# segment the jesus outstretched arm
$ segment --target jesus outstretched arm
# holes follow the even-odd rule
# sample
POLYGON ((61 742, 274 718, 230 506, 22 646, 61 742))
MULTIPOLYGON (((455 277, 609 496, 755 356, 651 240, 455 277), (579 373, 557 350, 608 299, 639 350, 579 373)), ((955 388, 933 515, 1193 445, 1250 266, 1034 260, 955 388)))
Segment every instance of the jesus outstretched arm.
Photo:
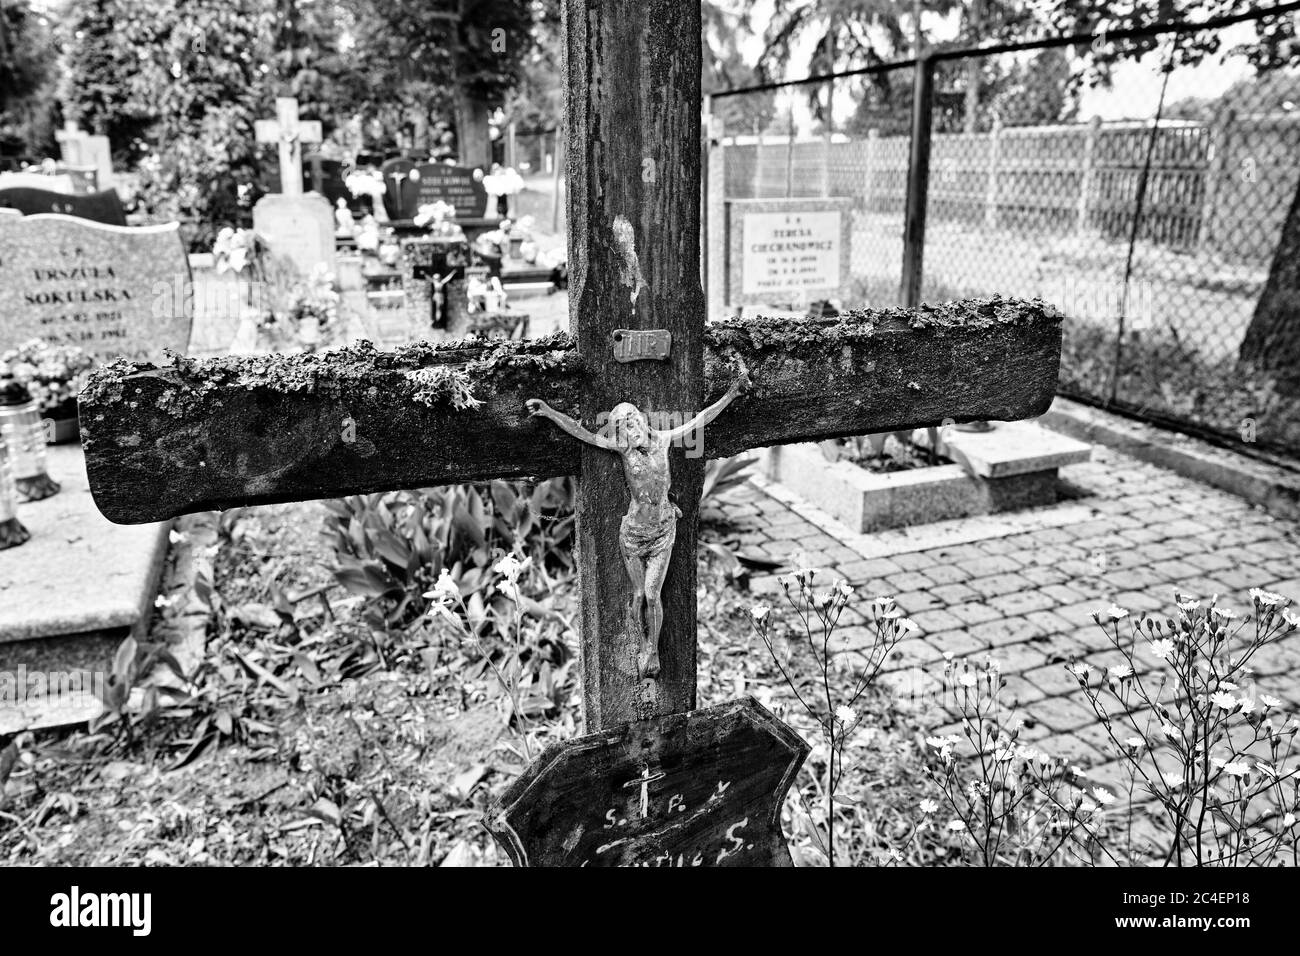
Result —
POLYGON ((548 418, 565 432, 583 442, 605 450, 619 451, 618 445, 611 439, 591 432, 574 419, 556 410, 540 399, 528 399, 524 404, 532 416, 548 418))
POLYGON ((666 433, 669 441, 677 440, 705 427, 717 418, 731 403, 740 394, 750 388, 752 383, 747 370, 742 364, 740 376, 724 395, 713 404, 700 412, 690 420, 666 433))

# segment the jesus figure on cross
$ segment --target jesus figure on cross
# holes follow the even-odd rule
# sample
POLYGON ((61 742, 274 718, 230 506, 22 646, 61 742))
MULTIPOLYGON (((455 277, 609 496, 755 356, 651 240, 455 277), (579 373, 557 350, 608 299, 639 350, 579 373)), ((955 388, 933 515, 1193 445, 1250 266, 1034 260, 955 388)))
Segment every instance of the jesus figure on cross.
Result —
MULTIPOLYGON (((525 404, 531 415, 547 418, 574 437, 593 446, 620 454, 630 494, 629 507, 621 522, 619 541, 633 590, 632 619, 640 632, 639 673, 642 678, 656 678, 660 669, 658 640, 663 621, 662 589, 676 537, 677 521, 683 513, 671 499, 668 450, 674 443, 698 432, 714 420, 751 382, 743 363, 739 379, 719 400, 677 428, 652 430, 644 413, 632 403, 622 402, 610 411, 608 434, 596 434, 539 399, 528 399, 525 404)), ((691 445, 702 450, 702 440, 691 445)))

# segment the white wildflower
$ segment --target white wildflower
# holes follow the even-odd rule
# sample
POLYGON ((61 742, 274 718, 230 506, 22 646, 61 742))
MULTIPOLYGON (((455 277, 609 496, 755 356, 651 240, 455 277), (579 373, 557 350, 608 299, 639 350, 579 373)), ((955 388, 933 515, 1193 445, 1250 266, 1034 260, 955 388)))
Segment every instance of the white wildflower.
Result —
POLYGON ((1286 599, 1281 595, 1258 588, 1253 588, 1249 590, 1249 595, 1257 605, 1265 607, 1276 607, 1285 603, 1286 599))
POLYGON ((516 590, 513 586, 517 584, 521 573, 531 565, 531 557, 521 561, 514 553, 508 553, 501 558, 493 565, 492 570, 504 577, 508 585, 512 586, 509 590, 516 590))
POLYGON ((1276 708, 1281 706, 1282 702, 1277 698, 1265 694, 1261 694, 1258 699, 1265 709, 1276 708))
POLYGON ((1232 693, 1225 691, 1218 691, 1211 696, 1211 702, 1222 709, 1229 711, 1235 710, 1239 704, 1238 700, 1232 693))
POLYGON ((1246 775, 1250 769, 1249 765, 1243 761, 1225 762, 1222 767, 1223 772, 1235 777, 1241 777, 1246 775))
POLYGON ((1117 680, 1122 680, 1132 676, 1133 672, 1131 667, 1126 663, 1112 666, 1107 668, 1107 673, 1110 679, 1117 680))
POLYGON ((1164 638, 1152 641, 1147 646, 1148 652, 1153 656, 1161 660, 1167 660, 1176 648, 1172 639, 1164 638))
POLYGON ((1129 616, 1129 611, 1112 603, 1104 612, 1101 612, 1100 617, 1108 622, 1112 622, 1117 621, 1129 616))
POLYGON ((920 800, 919 808, 923 815, 932 815, 938 811, 938 802, 929 798, 920 800))
POLYGON ((767 605, 755 605, 750 609, 751 617, 756 624, 764 621, 771 614, 771 608, 767 605))
POLYGON ((955 833, 965 831, 966 827, 965 823, 960 820, 952 820, 948 825, 949 830, 955 833))
POLYGON ((841 705, 836 708, 835 713, 836 718, 843 724, 847 726, 854 724, 857 719, 857 715, 853 708, 846 705, 841 705))
POLYGON ((1103 805, 1109 805, 1115 801, 1115 796, 1108 791, 1101 788, 1093 788, 1092 793, 1099 803, 1103 805))
POLYGON ((431 590, 422 596, 440 605, 445 605, 460 599, 460 593, 459 588, 448 569, 443 568, 431 590))

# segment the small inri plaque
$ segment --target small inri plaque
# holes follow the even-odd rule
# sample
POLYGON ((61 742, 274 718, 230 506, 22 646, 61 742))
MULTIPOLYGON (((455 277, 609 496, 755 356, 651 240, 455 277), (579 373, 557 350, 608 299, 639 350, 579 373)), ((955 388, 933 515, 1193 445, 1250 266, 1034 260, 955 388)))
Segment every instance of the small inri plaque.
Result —
POLYGON ((666 360, 670 356, 672 337, 671 332, 661 329, 641 330, 617 329, 612 333, 614 357, 618 361, 624 363, 642 360, 666 360))

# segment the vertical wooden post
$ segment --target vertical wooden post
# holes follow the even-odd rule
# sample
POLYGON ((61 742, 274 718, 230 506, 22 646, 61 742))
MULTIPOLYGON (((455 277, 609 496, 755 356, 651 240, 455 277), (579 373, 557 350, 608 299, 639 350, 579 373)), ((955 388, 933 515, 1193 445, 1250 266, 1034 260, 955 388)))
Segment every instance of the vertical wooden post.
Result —
MULTIPOLYGON (((703 328, 705 304, 700 282, 699 255, 701 25, 699 0, 565 0, 568 168, 568 233, 571 324, 591 380, 580 410, 588 426, 618 403, 631 400, 653 418, 657 414, 691 415, 703 406, 703 328), (619 363, 613 359, 611 338, 614 328, 665 329, 672 333, 671 357, 666 361, 619 363)), ((663 595, 664 623, 660 637, 661 675, 654 681, 639 680, 637 635, 630 623, 631 590, 619 543, 619 526, 629 498, 618 456, 583 445, 576 510, 581 602, 584 709, 588 732, 631 720, 692 709, 696 699, 696 526, 704 458, 687 458, 681 448, 671 450, 672 488, 682 513, 663 595)))
POLYGON ((1089 213, 1090 199, 1094 187, 1095 173, 1095 157, 1101 121, 1099 117, 1093 117, 1088 126, 1085 139, 1082 161, 1082 170, 1079 182, 1079 192, 1076 211, 1076 233, 1081 234, 1086 230, 1089 213))
POLYGON ((1202 251, 1213 251, 1214 229, 1216 209, 1227 172, 1227 165, 1232 127, 1235 119, 1235 111, 1229 108, 1219 111, 1215 116, 1210 133, 1209 148, 1212 154, 1204 168, 1204 193, 1198 233, 1198 245, 1202 251))
POLYGON ((999 117, 995 112, 989 136, 989 148, 984 213, 984 225, 986 229, 996 229, 999 221, 998 210, 998 172, 1001 132, 1001 123, 999 117))
POLYGON ((900 300, 903 307, 916 307, 920 302, 930 157, 933 84, 935 65, 930 56, 920 56, 915 67, 913 108, 907 193, 903 258, 900 300))
POLYGON ((875 188, 875 166, 880 148, 878 129, 873 127, 867 131, 865 146, 865 166, 862 192, 864 212, 868 213, 872 212, 872 195, 875 188))

